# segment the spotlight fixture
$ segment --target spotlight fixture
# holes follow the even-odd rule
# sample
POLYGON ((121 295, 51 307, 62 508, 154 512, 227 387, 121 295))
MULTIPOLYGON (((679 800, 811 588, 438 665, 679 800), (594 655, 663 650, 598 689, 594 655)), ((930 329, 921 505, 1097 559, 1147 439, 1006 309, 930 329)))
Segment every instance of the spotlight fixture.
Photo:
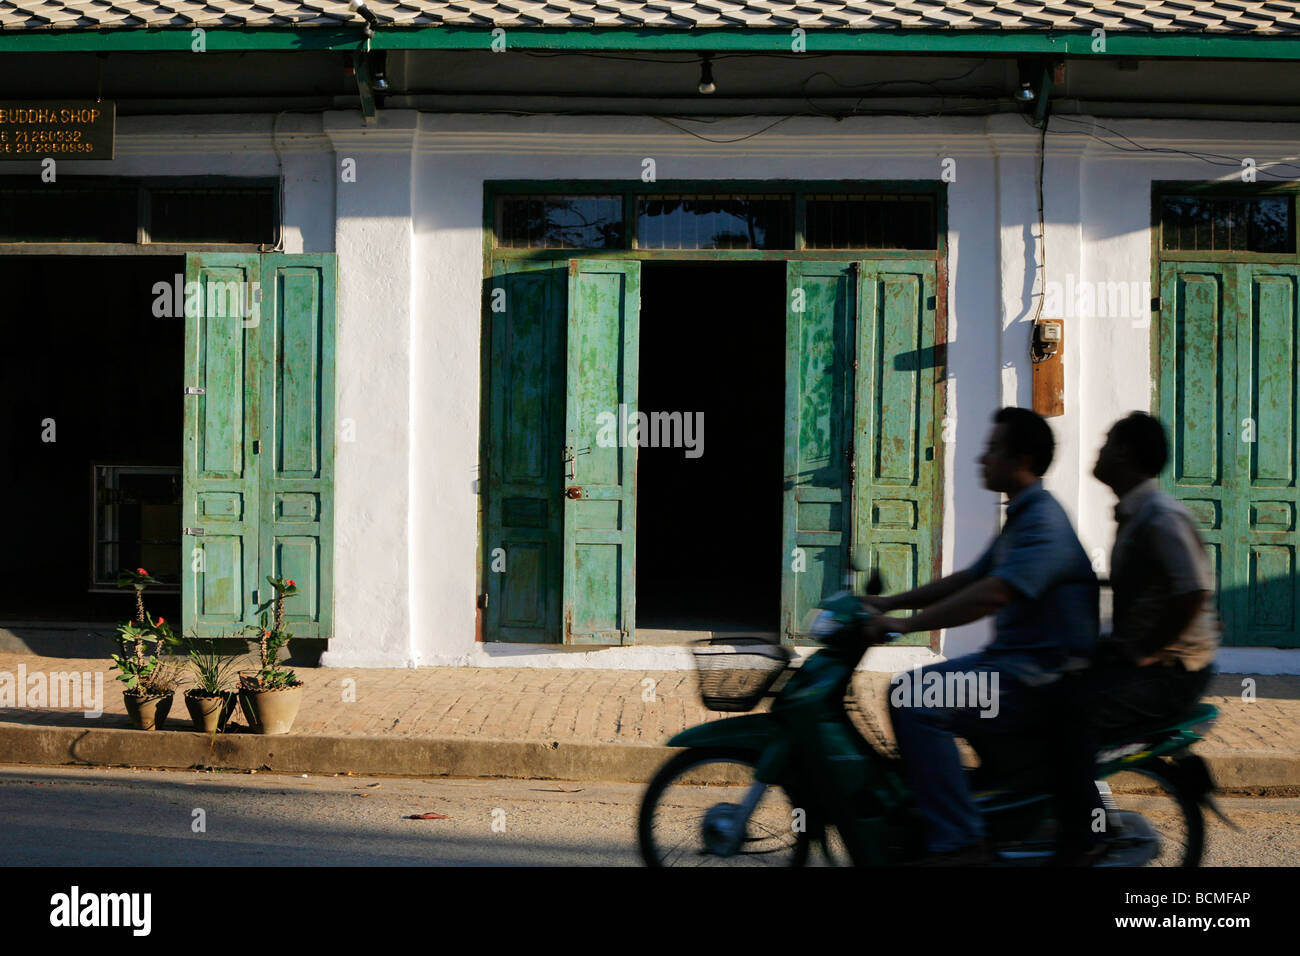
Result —
POLYGON ((713 54, 709 53, 704 53, 701 59, 701 68, 700 81, 698 87, 698 93, 707 95, 713 93, 717 90, 713 80, 711 61, 713 54))
POLYGON ((1044 66, 1040 61, 1033 59, 1020 59, 1017 64, 1018 68, 1018 87, 1013 96, 1018 102, 1025 103, 1033 102, 1037 96, 1037 88, 1041 82, 1044 66))

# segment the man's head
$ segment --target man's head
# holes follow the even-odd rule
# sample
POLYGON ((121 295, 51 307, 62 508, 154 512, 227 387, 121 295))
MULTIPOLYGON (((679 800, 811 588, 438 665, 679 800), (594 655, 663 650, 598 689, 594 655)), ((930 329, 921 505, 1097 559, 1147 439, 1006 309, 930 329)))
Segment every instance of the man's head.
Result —
POLYGON ((1168 460, 1168 443, 1160 421, 1147 413, 1133 412, 1111 426, 1093 471, 1094 476, 1120 494, 1139 483, 1160 474, 1168 460))
POLYGON ((1054 437, 1045 419, 1029 409, 1007 407, 999 410, 993 417, 994 426, 988 437, 985 449, 978 461, 981 466, 985 487, 992 491, 1014 495, 1042 477, 1050 465, 1054 455, 1054 437))

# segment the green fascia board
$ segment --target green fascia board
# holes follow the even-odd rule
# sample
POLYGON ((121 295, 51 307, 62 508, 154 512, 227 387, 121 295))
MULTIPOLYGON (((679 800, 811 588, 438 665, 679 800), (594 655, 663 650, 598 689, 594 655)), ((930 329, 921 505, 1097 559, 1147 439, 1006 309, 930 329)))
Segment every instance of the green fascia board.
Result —
MULTIPOLYGON (((1248 36, 1216 34, 1107 32, 1104 52, 1093 52, 1095 40, 1091 31, 861 30, 847 29, 805 30, 804 43, 808 53, 844 52, 991 55, 1027 55, 1300 60, 1300 36, 1248 36)), ((784 52, 792 51, 793 29, 709 28, 446 27, 381 27, 368 43, 371 50, 490 50, 497 28, 503 32, 507 50, 784 52)), ((188 52, 193 41, 192 28, 75 30, 49 29, 0 31, 0 52, 188 52)), ((360 22, 355 26, 280 28, 204 29, 207 52, 355 50, 367 42, 360 22)))

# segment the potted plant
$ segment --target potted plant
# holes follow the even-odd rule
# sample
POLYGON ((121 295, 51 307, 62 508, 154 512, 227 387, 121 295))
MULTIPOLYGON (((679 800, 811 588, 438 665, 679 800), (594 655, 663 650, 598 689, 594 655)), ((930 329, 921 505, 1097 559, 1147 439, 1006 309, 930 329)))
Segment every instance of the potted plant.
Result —
POLYGON ((120 587, 133 587, 136 592, 136 615, 134 620, 118 626, 116 639, 120 653, 110 655, 119 674, 117 679, 124 683, 124 702, 133 727, 143 730, 163 729, 171 706, 179 668, 167 653, 177 642, 164 618, 153 619, 144 609, 143 592, 148 585, 158 583, 144 568, 138 568, 134 571, 122 571, 117 582, 120 587), (145 648, 151 645, 148 655, 145 648))
POLYGON ((184 693, 185 704, 196 730, 205 733, 224 732, 226 724, 235 707, 236 694, 232 686, 237 657, 220 653, 214 641, 190 638, 186 644, 189 668, 195 684, 184 693))
POLYGON ((242 711, 251 729, 260 734, 284 734, 289 732, 301 702, 302 683, 293 671, 282 666, 279 659, 280 650, 287 647, 292 634, 284 629, 284 600, 299 593, 294 581, 268 576, 267 580, 274 590, 274 597, 257 608, 262 620, 260 626, 249 626, 246 630, 259 636, 260 669, 252 674, 241 672, 239 696, 242 711), (273 626, 268 627, 267 610, 274 607, 273 626))

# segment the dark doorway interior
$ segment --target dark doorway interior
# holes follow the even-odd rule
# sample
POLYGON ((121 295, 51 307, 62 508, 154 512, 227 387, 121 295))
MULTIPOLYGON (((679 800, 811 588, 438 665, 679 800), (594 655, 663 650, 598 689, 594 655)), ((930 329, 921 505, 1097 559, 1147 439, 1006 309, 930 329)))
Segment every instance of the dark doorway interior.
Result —
POLYGON ((703 412, 703 455, 690 459, 683 448, 640 447, 638 456, 636 548, 637 627, 642 628, 777 631, 779 616, 784 415, 785 263, 648 263, 643 264, 638 407, 643 411, 703 412))
POLYGON ((119 567, 142 567, 173 586, 169 593, 147 593, 146 607, 179 625, 180 517, 184 322, 182 316, 155 316, 156 285, 184 274, 184 259, 143 257, 23 257, 0 257, 0 282, 5 306, 0 315, 4 346, 0 351, 0 388, 5 396, 0 417, 0 492, 7 503, 3 545, 0 549, 0 624, 46 621, 102 622, 128 619, 134 610, 132 594, 113 587, 119 567))

